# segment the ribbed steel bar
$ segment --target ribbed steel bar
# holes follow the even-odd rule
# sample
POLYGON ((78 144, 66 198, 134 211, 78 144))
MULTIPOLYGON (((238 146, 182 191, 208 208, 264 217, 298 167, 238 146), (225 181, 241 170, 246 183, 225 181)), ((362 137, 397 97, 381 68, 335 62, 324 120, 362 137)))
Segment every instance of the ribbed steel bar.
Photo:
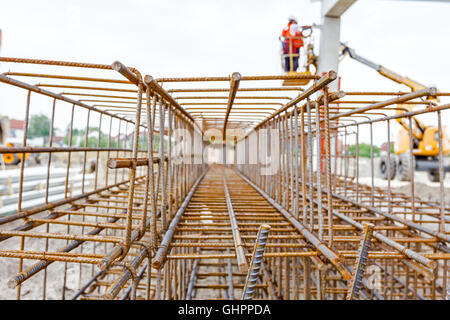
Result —
POLYGON ((231 201, 225 176, 223 177, 224 191, 226 200, 227 208, 230 220, 231 227, 234 240, 235 249, 237 260, 238 266, 242 273, 248 271, 248 263, 245 256, 245 251, 237 222, 235 213, 231 201))
POLYGON ((361 237, 361 241, 358 253, 358 256, 355 262, 352 279, 351 279, 346 299, 348 300, 352 300, 359 297, 359 291, 362 285, 362 281, 367 263, 373 229, 375 225, 369 224, 364 224, 364 229, 361 237))
POLYGON ((249 267, 247 276, 243 292, 242 300, 250 300, 254 297, 255 291, 255 287, 257 283, 259 275, 266 244, 270 229, 269 225, 264 224, 260 226, 256 239, 255 245, 253 251, 251 262, 249 267))

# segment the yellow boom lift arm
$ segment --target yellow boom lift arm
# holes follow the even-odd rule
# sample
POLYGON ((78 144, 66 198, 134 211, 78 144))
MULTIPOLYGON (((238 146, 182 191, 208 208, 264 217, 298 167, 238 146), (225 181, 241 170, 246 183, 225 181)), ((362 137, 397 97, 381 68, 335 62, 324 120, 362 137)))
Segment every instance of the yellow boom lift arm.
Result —
MULTIPOLYGON (((418 148, 414 152, 414 154, 426 156, 437 156, 439 152, 438 146, 436 142, 433 138, 437 131, 437 127, 430 127, 425 125, 416 117, 412 117, 412 135, 418 148)), ((401 75, 379 64, 377 64, 355 53, 355 50, 346 45, 341 43, 341 56, 349 55, 353 59, 375 70, 380 74, 385 77, 400 84, 406 85, 408 87, 413 91, 418 91, 426 88, 426 86, 416 81, 401 75)), ((398 123, 406 130, 401 132, 399 138, 396 143, 396 153, 399 154, 406 152, 409 148, 408 138, 409 126, 408 120, 405 118, 397 118, 398 123)), ((411 111, 415 105, 410 104, 399 104, 396 113, 400 114, 411 111)), ((431 104, 436 104, 440 100, 434 96, 430 96, 425 100, 431 104)), ((448 152, 448 148, 444 148, 444 153, 448 152)))
MULTIPOLYGON (((392 179, 397 175, 401 181, 410 181, 411 177, 411 172, 409 155, 410 145, 410 135, 413 140, 413 153, 414 170, 421 171, 427 171, 430 181, 435 182, 439 181, 439 166, 438 157, 440 153, 439 146, 439 132, 437 126, 427 126, 416 117, 411 118, 411 131, 408 118, 404 117, 400 117, 396 119, 401 126, 394 144, 394 151, 397 157, 390 157, 392 171, 389 174, 386 169, 387 157, 382 156, 380 160, 380 168, 381 176, 385 179, 392 179)), ((407 85, 413 92, 427 88, 423 84, 404 76, 400 75, 393 71, 379 64, 377 64, 359 55, 351 48, 346 45, 341 43, 341 57, 349 56, 353 59, 375 70, 380 74, 385 77, 400 84, 407 85)), ((442 134, 443 155, 450 154, 450 140, 446 135, 444 126, 442 134)), ((403 114, 413 110, 414 104, 398 104, 396 114, 403 114)), ((435 105, 440 100, 435 96, 428 96, 425 101, 431 105, 435 105)), ((450 171, 450 166, 444 166, 444 172, 450 171)))

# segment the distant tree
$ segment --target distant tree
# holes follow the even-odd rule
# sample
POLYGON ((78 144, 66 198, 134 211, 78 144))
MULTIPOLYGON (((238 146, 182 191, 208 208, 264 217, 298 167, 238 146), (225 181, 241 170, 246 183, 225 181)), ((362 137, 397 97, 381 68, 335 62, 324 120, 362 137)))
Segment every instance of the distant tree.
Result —
POLYGON ((44 137, 45 141, 48 139, 50 131, 50 120, 47 116, 43 114, 38 114, 40 115, 33 115, 30 117, 28 133, 27 137, 30 138, 40 137, 44 137))
MULTIPOLYGON (((360 145, 359 143, 358 150, 359 156, 362 157, 370 158, 371 152, 370 144, 362 143, 360 145)), ((380 155, 380 150, 377 146, 373 146, 373 156, 376 157, 380 155)), ((355 155, 356 153, 356 145, 352 145, 350 146, 349 147, 349 151, 350 155, 355 155)))
MULTIPOLYGON (((87 146, 91 148, 95 148, 99 146, 102 148, 106 148, 110 147, 115 149, 118 145, 116 140, 111 139, 103 132, 100 133, 100 146, 98 143, 98 133, 99 127, 89 127, 89 135, 88 139, 87 146)), ((86 129, 80 129, 72 128, 72 146, 85 147, 86 137, 86 129)), ((65 145, 69 145, 70 127, 67 127, 65 136, 63 140, 65 145)))
MULTIPOLYGON (((159 133, 154 133, 153 136, 153 149, 155 152, 159 152, 160 141, 161 139, 159 133)), ((166 139, 165 138, 163 142, 164 144, 164 148, 166 151, 168 147, 168 143, 166 139)))

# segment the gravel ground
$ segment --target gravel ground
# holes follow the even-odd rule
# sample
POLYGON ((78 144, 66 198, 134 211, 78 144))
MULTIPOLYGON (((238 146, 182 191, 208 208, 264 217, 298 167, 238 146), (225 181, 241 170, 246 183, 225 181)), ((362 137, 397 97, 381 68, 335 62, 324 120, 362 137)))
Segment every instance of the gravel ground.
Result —
MULTIPOLYGON (((440 202, 440 182, 430 182, 426 172, 415 172, 414 179, 414 189, 415 195, 425 201, 429 201, 440 202)), ((371 176, 370 174, 371 170, 370 159, 366 158, 360 158, 360 172, 359 183, 371 186, 371 176)), ((411 195, 411 182, 405 181, 400 181, 395 179, 390 182, 392 191, 404 193, 407 195, 411 195)), ((378 169, 379 161, 379 157, 374 160, 375 177, 374 180, 374 186, 386 189, 387 187, 387 180, 381 179, 378 169)), ((447 206, 450 206, 450 174, 446 173, 444 180, 444 200, 447 206)), ((350 169, 354 169, 351 166, 350 169)))

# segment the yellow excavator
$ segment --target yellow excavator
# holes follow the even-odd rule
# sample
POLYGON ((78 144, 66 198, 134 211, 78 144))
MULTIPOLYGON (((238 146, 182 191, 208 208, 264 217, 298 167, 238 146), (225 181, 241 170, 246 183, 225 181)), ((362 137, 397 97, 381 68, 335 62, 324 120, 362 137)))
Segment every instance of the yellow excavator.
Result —
MULTIPOLYGON (((4 147, 9 148, 15 147, 15 144, 8 140, 8 134, 10 130, 9 121, 8 117, 4 116, 0 116, 0 147, 4 147)), ((3 153, 0 157, 0 165, 4 164, 7 165, 16 165, 21 162, 23 158, 26 160, 28 156, 28 153, 23 154, 9 153, 3 153)))
MULTIPOLYGON (((428 126, 423 123, 416 117, 412 117, 411 128, 413 140, 413 165, 415 171, 426 171, 431 182, 439 182, 439 135, 437 126, 428 126)), ((411 181, 410 138, 409 121, 404 117, 395 119, 401 126, 394 144, 394 154, 390 158, 391 169, 389 177, 387 171, 387 158, 384 154, 381 158, 379 167, 382 178, 387 179, 394 179, 396 175, 400 181, 411 181)), ((341 43, 341 57, 348 56, 357 61, 376 70, 381 75, 400 84, 408 86, 412 92, 425 89, 425 86, 407 77, 402 76, 383 66, 366 59, 356 54, 354 50, 346 45, 341 43)), ((445 127, 442 127, 442 133, 443 155, 450 155, 450 140, 446 133, 445 127)), ((401 114, 412 111, 414 104, 398 104, 396 113, 401 114)), ((428 96, 425 101, 435 104, 440 101, 436 96, 428 96)), ((450 171, 450 166, 444 166, 444 173, 450 171)))

